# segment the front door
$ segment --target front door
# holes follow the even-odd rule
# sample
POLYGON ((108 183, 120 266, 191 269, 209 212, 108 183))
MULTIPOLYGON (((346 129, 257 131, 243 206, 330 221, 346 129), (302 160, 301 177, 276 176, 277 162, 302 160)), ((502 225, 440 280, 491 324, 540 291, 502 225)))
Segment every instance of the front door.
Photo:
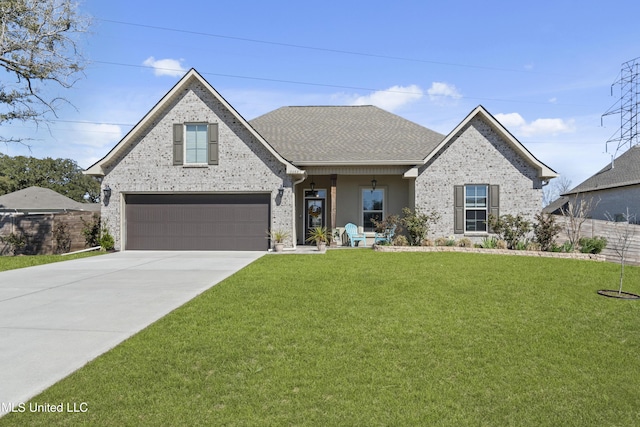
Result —
POLYGON ((325 199, 321 199, 305 199, 305 242, 307 238, 310 230, 316 227, 325 227, 325 199))

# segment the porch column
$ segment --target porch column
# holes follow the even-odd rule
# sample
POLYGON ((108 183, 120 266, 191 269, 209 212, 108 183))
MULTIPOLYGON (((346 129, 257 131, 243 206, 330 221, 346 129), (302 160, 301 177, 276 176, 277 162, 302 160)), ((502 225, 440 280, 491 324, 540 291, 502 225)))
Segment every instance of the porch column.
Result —
MULTIPOLYGON (((330 178, 330 197, 331 203, 330 216, 331 234, 336 228, 336 221, 337 203, 336 196, 337 174, 332 174, 330 178)), ((337 242, 332 238, 330 246, 335 247, 337 246, 337 242)))

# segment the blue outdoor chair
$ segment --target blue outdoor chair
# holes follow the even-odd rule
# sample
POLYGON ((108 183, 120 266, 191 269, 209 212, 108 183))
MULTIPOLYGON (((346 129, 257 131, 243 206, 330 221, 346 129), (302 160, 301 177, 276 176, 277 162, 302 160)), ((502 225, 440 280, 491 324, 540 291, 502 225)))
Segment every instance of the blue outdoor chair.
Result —
POLYGON ((345 224, 345 231, 347 235, 349 242, 350 246, 352 247, 356 246, 356 242, 363 242, 363 245, 366 246, 366 237, 364 233, 358 233, 358 229, 356 225, 352 223, 345 224))
POLYGON ((394 227, 388 228, 383 232, 379 233, 380 232, 376 232, 374 238, 374 244, 382 243, 384 242, 391 243, 392 240, 394 236, 395 232, 397 226, 392 226, 394 227))

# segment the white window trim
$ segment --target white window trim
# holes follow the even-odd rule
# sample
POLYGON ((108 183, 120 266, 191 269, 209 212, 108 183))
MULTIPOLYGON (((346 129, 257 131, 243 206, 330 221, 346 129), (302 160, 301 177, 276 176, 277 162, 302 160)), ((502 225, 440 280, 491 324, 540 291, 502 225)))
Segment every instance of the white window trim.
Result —
POLYGON ((489 193, 490 189, 488 184, 464 184, 464 198, 463 202, 464 210, 464 235, 486 235, 488 232, 488 224, 485 224, 485 230, 467 230, 467 211, 479 211, 483 208, 473 208, 467 207, 467 191, 468 187, 472 186, 476 187, 480 186, 484 186, 486 195, 485 209, 485 217, 488 221, 489 213, 489 193))
MULTIPOLYGON (((374 187, 368 186, 361 186, 360 189, 359 212, 359 226, 363 232, 372 234, 373 235, 376 231, 365 231, 364 212, 365 214, 363 200, 364 196, 363 191, 372 191, 374 187)), ((386 216, 387 198, 387 186, 376 186, 375 191, 381 190, 383 195, 382 197, 383 207, 382 212, 382 216, 380 220, 384 220, 386 216)), ((372 212, 371 210, 366 212, 372 212)))
POLYGON ((183 130, 183 142, 184 140, 183 149, 183 167, 189 168, 190 167, 195 168, 208 167, 209 145, 208 137, 209 127, 209 122, 188 122, 184 123, 183 130), (187 147, 188 143, 187 138, 187 126, 198 126, 206 126, 205 145, 206 149, 205 162, 187 162, 187 147))

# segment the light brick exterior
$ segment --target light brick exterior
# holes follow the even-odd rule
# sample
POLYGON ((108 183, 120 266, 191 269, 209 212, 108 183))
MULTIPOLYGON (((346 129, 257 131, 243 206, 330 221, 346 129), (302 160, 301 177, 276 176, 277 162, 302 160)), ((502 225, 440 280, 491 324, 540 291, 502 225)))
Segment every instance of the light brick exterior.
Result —
POLYGON ((195 79, 176 97, 167 104, 161 114, 124 150, 118 154, 118 158, 105 169, 103 185, 109 185, 113 192, 108 205, 102 207, 102 216, 115 240, 117 249, 123 249, 122 210, 124 206, 124 193, 184 193, 195 192, 218 193, 271 193, 270 222, 272 229, 294 230, 292 182, 290 176, 285 173, 285 165, 276 158, 212 93, 195 79), (173 166, 173 123, 219 123, 219 164, 200 167, 173 166), (283 184, 285 188, 284 196, 278 197, 278 189, 283 184))
MULTIPOLYGON (((522 213, 527 219, 532 220, 534 215, 541 210, 542 200, 542 183, 535 168, 524 160, 489 124, 479 117, 475 117, 433 158, 425 165, 420 168, 418 176, 415 180, 415 206, 427 212, 436 211, 441 216, 431 233, 431 238, 454 235, 454 185, 479 184, 500 185, 500 215, 522 213)), ((488 234, 466 234, 476 242, 488 234)))

